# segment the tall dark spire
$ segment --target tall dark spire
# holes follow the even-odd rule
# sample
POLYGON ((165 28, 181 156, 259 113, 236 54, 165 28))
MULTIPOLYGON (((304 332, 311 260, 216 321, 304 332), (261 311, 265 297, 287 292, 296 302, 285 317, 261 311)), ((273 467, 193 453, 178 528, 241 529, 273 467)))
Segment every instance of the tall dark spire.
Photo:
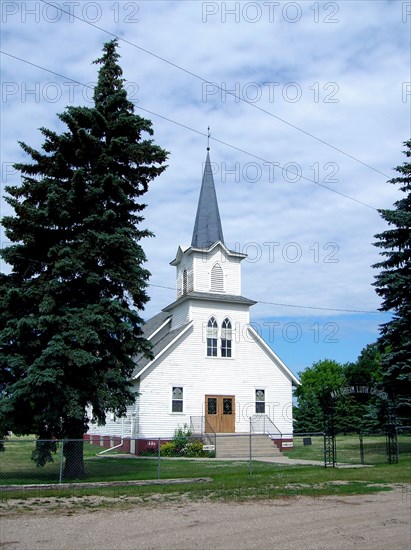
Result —
POLYGON ((207 248, 219 241, 224 243, 223 234, 214 183, 209 153, 209 146, 207 146, 207 153, 198 205, 191 245, 192 247, 201 248, 207 248))

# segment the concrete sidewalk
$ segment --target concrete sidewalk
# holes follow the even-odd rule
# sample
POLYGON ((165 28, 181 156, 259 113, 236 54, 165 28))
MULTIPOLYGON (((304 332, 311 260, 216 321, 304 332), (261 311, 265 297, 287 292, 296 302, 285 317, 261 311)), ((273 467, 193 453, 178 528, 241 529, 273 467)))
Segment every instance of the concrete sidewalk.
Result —
POLYGON ((299 459, 292 459, 286 456, 282 455, 281 456, 267 457, 252 457, 252 460, 256 461, 274 463, 280 464, 295 465, 309 465, 324 466, 324 461, 309 460, 299 459))

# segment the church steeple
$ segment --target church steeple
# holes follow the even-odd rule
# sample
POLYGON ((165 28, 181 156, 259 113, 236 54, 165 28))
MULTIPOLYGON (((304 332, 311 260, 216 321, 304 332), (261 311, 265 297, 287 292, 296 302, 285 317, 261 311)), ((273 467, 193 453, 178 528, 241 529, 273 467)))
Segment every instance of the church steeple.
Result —
POLYGON ((224 243, 221 221, 219 212, 212 171, 209 152, 209 147, 207 147, 207 153, 197 211, 192 239, 191 246, 197 248, 208 248, 215 243, 219 241, 224 243))
MULTIPOLYGON (((207 147, 207 153, 191 245, 187 247, 179 246, 175 258, 171 263, 176 269, 177 302, 183 309, 187 307, 188 299, 193 300, 222 301, 240 303, 250 305, 255 302, 246 299, 241 296, 241 261, 246 258, 246 254, 228 249, 224 241, 209 152, 209 147, 207 147)), ((184 319, 188 320, 191 314, 185 310, 184 319)), ((182 322, 183 317, 179 318, 178 322, 182 322)))

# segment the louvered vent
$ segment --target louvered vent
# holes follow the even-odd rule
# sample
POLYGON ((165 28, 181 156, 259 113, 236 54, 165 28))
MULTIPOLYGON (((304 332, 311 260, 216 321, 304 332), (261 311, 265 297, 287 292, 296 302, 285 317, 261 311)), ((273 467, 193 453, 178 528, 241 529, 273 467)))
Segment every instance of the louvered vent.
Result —
POLYGON ((211 291, 218 292, 224 292, 224 277, 223 270, 220 265, 218 263, 213 266, 211 273, 211 291))

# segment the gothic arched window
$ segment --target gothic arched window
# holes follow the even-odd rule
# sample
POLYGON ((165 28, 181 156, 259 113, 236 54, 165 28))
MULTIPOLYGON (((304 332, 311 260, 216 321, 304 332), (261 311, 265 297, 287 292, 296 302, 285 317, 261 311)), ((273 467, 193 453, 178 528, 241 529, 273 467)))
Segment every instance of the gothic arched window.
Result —
POLYGON ((221 335, 221 357, 232 357, 232 328, 231 321, 227 318, 225 318, 222 324, 221 335))
POLYGON ((207 356, 214 357, 218 356, 217 355, 218 330, 218 325, 216 319, 213 317, 211 317, 208 322, 207 327, 207 356))

